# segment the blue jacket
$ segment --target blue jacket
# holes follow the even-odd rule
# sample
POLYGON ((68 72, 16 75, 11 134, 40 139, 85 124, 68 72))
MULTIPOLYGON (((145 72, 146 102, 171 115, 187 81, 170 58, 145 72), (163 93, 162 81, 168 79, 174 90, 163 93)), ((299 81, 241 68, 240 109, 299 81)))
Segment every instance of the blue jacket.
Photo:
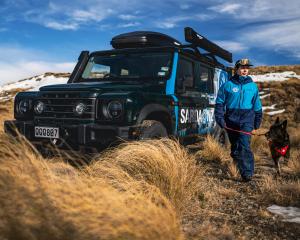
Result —
POLYGON ((262 107, 257 86, 252 80, 252 78, 248 76, 245 77, 237 75, 234 75, 230 80, 224 83, 220 88, 216 99, 215 116, 216 122, 223 128, 225 125, 231 128, 248 131, 259 128, 262 120, 262 107))

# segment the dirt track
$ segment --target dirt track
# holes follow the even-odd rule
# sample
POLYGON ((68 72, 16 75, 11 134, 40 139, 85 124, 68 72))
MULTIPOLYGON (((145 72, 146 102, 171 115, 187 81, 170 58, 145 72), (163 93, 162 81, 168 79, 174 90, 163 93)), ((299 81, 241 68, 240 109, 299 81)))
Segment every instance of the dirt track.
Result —
MULTIPOLYGON (((217 200, 212 203, 208 202, 198 210, 198 214, 184 220, 184 228, 189 239, 198 239, 199 231, 205 230, 205 225, 211 229, 209 234, 215 236, 215 239, 300 239, 300 226, 296 223, 283 222, 281 218, 277 215, 272 214, 267 211, 267 207, 271 205, 262 200, 262 195, 267 193, 262 193, 263 189, 263 178, 268 175, 273 176, 282 183, 291 177, 286 173, 280 177, 276 177, 276 172, 274 168, 272 160, 265 154, 261 154, 255 168, 255 175, 253 181, 249 183, 242 182, 237 178, 230 177, 226 168, 216 161, 202 161, 207 168, 206 175, 210 178, 212 178, 214 183, 222 189, 217 200), (210 233, 215 230, 215 234, 210 233)), ((286 163, 284 163, 282 168, 286 168, 286 163)))

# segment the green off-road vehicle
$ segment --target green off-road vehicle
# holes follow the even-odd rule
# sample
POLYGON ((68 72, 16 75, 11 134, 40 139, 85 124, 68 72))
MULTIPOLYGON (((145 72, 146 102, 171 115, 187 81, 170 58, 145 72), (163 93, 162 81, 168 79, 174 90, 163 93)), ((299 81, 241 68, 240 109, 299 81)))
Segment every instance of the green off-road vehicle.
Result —
POLYGON ((181 139, 195 135, 212 133, 218 136, 222 135, 215 124, 214 115, 214 106, 217 92, 219 88, 229 77, 231 70, 220 63, 217 56, 228 62, 232 62, 232 54, 203 37, 188 26, 185 30, 185 39, 188 44, 183 44, 171 37, 160 33, 152 32, 134 32, 118 35, 111 40, 112 50, 92 52, 85 51, 81 52, 78 62, 67 83, 42 87, 36 92, 19 92, 15 98, 14 114, 15 120, 5 122, 5 131, 13 136, 18 132, 25 136, 34 145, 47 147, 53 145, 63 149, 69 148, 86 152, 98 150, 120 139, 133 140, 173 136, 181 139))

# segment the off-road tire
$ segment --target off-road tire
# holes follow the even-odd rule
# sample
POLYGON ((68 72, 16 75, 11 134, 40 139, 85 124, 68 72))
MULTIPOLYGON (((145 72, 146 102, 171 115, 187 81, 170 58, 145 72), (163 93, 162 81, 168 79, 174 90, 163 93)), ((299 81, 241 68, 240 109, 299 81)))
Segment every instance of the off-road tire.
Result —
POLYGON ((144 120, 141 125, 140 128, 139 136, 139 140, 152 139, 157 139, 161 138, 168 137, 168 135, 167 131, 165 127, 161 122, 154 120, 144 120))

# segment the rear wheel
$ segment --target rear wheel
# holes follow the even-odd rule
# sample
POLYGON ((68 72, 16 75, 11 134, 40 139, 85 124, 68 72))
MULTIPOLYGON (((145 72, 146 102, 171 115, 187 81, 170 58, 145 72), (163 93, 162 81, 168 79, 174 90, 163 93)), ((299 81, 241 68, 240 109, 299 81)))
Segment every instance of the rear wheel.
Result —
POLYGON ((165 127, 161 122, 154 120, 144 120, 141 125, 140 130, 139 138, 140 140, 149 139, 157 139, 169 136, 165 127))

